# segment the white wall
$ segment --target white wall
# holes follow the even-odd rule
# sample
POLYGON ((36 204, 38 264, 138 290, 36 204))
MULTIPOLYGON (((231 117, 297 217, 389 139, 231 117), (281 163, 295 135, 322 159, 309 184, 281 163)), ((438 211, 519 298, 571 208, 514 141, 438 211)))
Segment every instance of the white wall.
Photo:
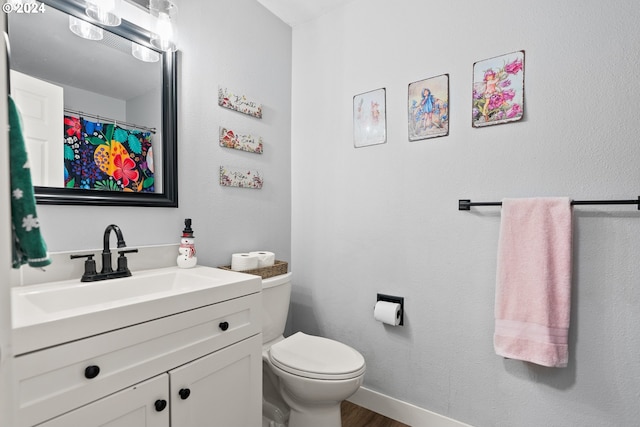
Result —
POLYGON ((181 214, 193 218, 199 262, 202 255, 213 254, 214 265, 230 264, 232 253, 253 250, 272 250, 279 259, 290 261, 291 175, 291 29, 253 0, 235 0, 218 2, 183 1, 179 6, 181 65, 179 79, 180 162, 181 214), (219 185, 219 165, 225 165, 256 169, 263 173, 265 186, 260 190, 223 187, 219 185), (217 106, 217 96, 219 84, 263 103, 263 119, 258 119, 217 106), (264 155, 219 147, 218 133, 219 125, 260 136, 264 139, 264 155))
POLYGON ((544 368, 495 356, 492 343, 496 252, 500 208, 475 208, 470 212, 457 211, 457 200, 498 201, 504 197, 569 196, 575 199, 635 199, 638 195, 640 144, 637 100, 640 35, 637 27, 640 5, 635 0, 597 1, 527 1, 463 2, 355 0, 342 9, 293 29, 292 179, 293 328, 338 339, 360 350, 367 361, 365 387, 476 426, 634 426, 639 418, 640 360, 637 355, 640 344, 640 265, 638 261, 640 217, 635 207, 597 206, 575 207, 574 272, 569 366, 564 369, 544 368), (470 124, 473 62, 525 49, 525 119, 518 123, 475 129, 470 124), (410 143, 407 136, 407 84, 444 73, 450 73, 450 136, 410 143), (386 86, 388 143, 354 150, 352 135, 352 96, 386 86), (405 296, 406 326, 392 329, 372 320, 376 292, 405 296))
MULTIPOLYGON (((192 217, 199 263, 212 266, 229 264, 233 252, 264 249, 273 251, 283 260, 290 260, 290 170, 291 28, 274 17, 254 0, 237 0, 232 2, 206 2, 184 1, 179 5, 180 36, 178 104, 179 184, 179 208, 92 207, 38 206, 39 214, 44 237, 51 251, 89 249, 101 247, 103 229, 112 222, 119 225, 129 246, 149 245, 179 242, 185 216, 192 217), (263 103, 264 117, 261 121, 217 106, 217 91, 219 83, 251 96, 263 103), (225 149, 218 146, 218 128, 222 125, 245 130, 262 136, 265 142, 264 155, 259 155, 225 149), (264 189, 254 190, 220 187, 218 173, 221 163, 262 170, 265 178, 264 189)), ((131 257, 130 266, 135 269, 135 257, 131 257)))
POLYGON ((99 115, 111 119, 124 121, 127 120, 127 101, 99 94, 94 92, 88 91, 71 86, 57 84, 63 87, 64 99, 64 107, 72 110, 84 112, 94 115, 99 115))

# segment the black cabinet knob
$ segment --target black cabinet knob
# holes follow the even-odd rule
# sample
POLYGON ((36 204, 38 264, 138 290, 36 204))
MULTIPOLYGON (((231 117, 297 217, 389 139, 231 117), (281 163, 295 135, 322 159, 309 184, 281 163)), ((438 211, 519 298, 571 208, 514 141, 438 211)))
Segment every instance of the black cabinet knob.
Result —
POLYGON ((100 370, 99 366, 93 365, 92 365, 85 368, 85 373, 84 371, 85 378, 90 379, 97 377, 100 372, 100 370))
POLYGON ((219 323, 219 327, 222 331, 226 331, 229 327, 229 323, 225 321, 226 322, 223 322, 219 323))
POLYGON ((186 388, 182 388, 184 389, 180 389, 179 393, 178 393, 183 400, 187 399, 190 395, 190 389, 186 388))
POLYGON ((160 412, 164 410, 165 409, 167 405, 167 401, 166 400, 158 399, 160 400, 156 400, 154 404, 156 411, 160 412))

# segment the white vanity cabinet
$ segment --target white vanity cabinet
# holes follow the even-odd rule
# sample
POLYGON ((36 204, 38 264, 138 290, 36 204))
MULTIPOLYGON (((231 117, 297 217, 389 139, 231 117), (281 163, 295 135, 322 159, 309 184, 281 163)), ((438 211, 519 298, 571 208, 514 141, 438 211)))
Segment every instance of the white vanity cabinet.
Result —
POLYGON ((171 426, 199 427, 203 426, 222 427, 258 427, 262 425, 262 361, 261 356, 262 340, 260 334, 235 345, 211 354, 169 372, 171 387, 171 426))
POLYGON ((17 419, 20 426, 72 427, 109 426, 151 426, 198 427, 203 426, 248 427, 261 425, 261 402, 262 378, 261 293, 250 294, 67 343, 19 355, 14 359, 17 382, 17 419))
POLYGON ((169 427, 168 393, 169 381, 167 373, 108 396, 39 425, 43 427, 91 427, 95 426, 114 427, 169 427))

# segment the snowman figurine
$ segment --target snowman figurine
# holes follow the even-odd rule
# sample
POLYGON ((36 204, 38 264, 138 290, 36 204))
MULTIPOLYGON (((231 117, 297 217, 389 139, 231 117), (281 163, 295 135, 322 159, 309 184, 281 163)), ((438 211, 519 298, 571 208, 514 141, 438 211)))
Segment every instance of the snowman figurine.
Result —
POLYGON ((191 228, 191 219, 187 218, 185 221, 185 227, 182 234, 179 249, 179 254, 177 258, 177 266, 181 268, 191 268, 197 265, 197 260, 195 246, 195 239, 193 235, 193 231, 191 228))

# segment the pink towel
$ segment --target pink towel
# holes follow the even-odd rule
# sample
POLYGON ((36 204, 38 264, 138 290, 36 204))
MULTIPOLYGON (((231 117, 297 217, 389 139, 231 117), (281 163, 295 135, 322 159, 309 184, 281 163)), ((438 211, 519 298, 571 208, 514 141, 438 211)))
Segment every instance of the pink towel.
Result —
POLYGON ((532 199, 504 199, 502 203, 500 234, 498 249, 494 346, 496 354, 509 358, 532 362, 540 365, 552 367, 566 367, 568 360, 568 333, 570 317, 571 266, 571 204, 569 198, 536 198, 532 199))

